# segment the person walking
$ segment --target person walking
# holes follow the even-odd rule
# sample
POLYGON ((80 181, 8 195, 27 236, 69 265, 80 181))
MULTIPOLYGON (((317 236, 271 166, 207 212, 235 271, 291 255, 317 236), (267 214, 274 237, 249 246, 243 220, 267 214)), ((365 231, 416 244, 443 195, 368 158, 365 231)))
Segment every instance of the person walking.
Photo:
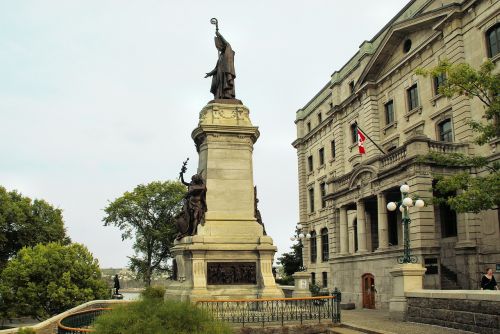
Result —
POLYGON ((493 274, 493 272, 492 268, 486 268, 486 274, 482 276, 481 283, 481 290, 499 290, 497 283, 493 274))

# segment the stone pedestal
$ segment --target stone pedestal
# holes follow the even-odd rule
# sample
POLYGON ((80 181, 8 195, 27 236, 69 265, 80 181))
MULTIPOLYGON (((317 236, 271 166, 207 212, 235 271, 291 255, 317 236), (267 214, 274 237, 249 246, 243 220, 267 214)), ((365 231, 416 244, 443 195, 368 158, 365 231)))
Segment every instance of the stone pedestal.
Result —
POLYGON ((393 288, 392 297, 389 302, 389 309, 391 318, 397 319, 399 320, 404 319, 407 308, 407 299, 405 296, 405 292, 409 292, 411 291, 423 289, 423 276, 426 270, 421 264, 401 264, 390 270, 390 273, 393 278, 393 288))
POLYGON ((258 223, 255 216, 255 206, 252 157, 253 145, 259 136, 258 128, 253 126, 249 117, 249 110, 237 100, 232 101, 216 100, 204 107, 200 113, 198 127, 191 133, 199 155, 198 173, 201 173, 206 183, 207 191, 206 196, 207 210, 204 224, 198 226, 197 235, 187 236, 176 242, 172 250, 177 266, 177 280, 168 286, 166 296, 185 300, 250 298, 283 297, 283 292, 276 286, 272 271, 272 262, 276 249, 271 238, 263 234, 263 226, 258 223))
POLYGON ((297 272, 292 275, 294 279, 294 290, 292 296, 292 297, 296 298, 307 297, 311 297, 311 293, 309 289, 309 282, 311 278, 311 274, 307 272, 297 272))

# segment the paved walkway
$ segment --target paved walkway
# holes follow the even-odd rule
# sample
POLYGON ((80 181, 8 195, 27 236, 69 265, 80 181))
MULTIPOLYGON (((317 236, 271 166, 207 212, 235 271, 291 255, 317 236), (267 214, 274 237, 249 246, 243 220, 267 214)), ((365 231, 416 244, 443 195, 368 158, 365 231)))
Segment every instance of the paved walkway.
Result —
POLYGON ((406 334, 470 334, 471 332, 431 325, 393 320, 389 318, 389 314, 388 310, 355 309, 357 310, 342 310, 341 316, 342 318, 342 323, 346 325, 351 325, 355 327, 364 328, 387 333, 406 334))

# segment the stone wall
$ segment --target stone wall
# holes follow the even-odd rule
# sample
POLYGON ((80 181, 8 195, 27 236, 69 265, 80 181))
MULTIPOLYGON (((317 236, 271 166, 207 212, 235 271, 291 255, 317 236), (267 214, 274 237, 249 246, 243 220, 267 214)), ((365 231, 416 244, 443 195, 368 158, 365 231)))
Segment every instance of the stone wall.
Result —
POLYGON ((404 293, 408 300, 408 307, 405 320, 415 322, 424 323, 487 334, 500 333, 500 293, 494 291, 448 290, 450 291, 430 290, 421 290, 419 291, 404 293))

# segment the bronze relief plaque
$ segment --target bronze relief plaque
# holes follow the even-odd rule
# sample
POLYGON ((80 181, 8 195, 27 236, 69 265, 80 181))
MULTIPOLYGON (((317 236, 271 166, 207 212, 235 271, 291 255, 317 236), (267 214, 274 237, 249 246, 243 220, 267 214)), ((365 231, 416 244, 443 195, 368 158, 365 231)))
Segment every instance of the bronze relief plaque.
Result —
POLYGON ((207 285, 226 285, 249 284, 256 284, 256 262, 207 262, 207 285))

